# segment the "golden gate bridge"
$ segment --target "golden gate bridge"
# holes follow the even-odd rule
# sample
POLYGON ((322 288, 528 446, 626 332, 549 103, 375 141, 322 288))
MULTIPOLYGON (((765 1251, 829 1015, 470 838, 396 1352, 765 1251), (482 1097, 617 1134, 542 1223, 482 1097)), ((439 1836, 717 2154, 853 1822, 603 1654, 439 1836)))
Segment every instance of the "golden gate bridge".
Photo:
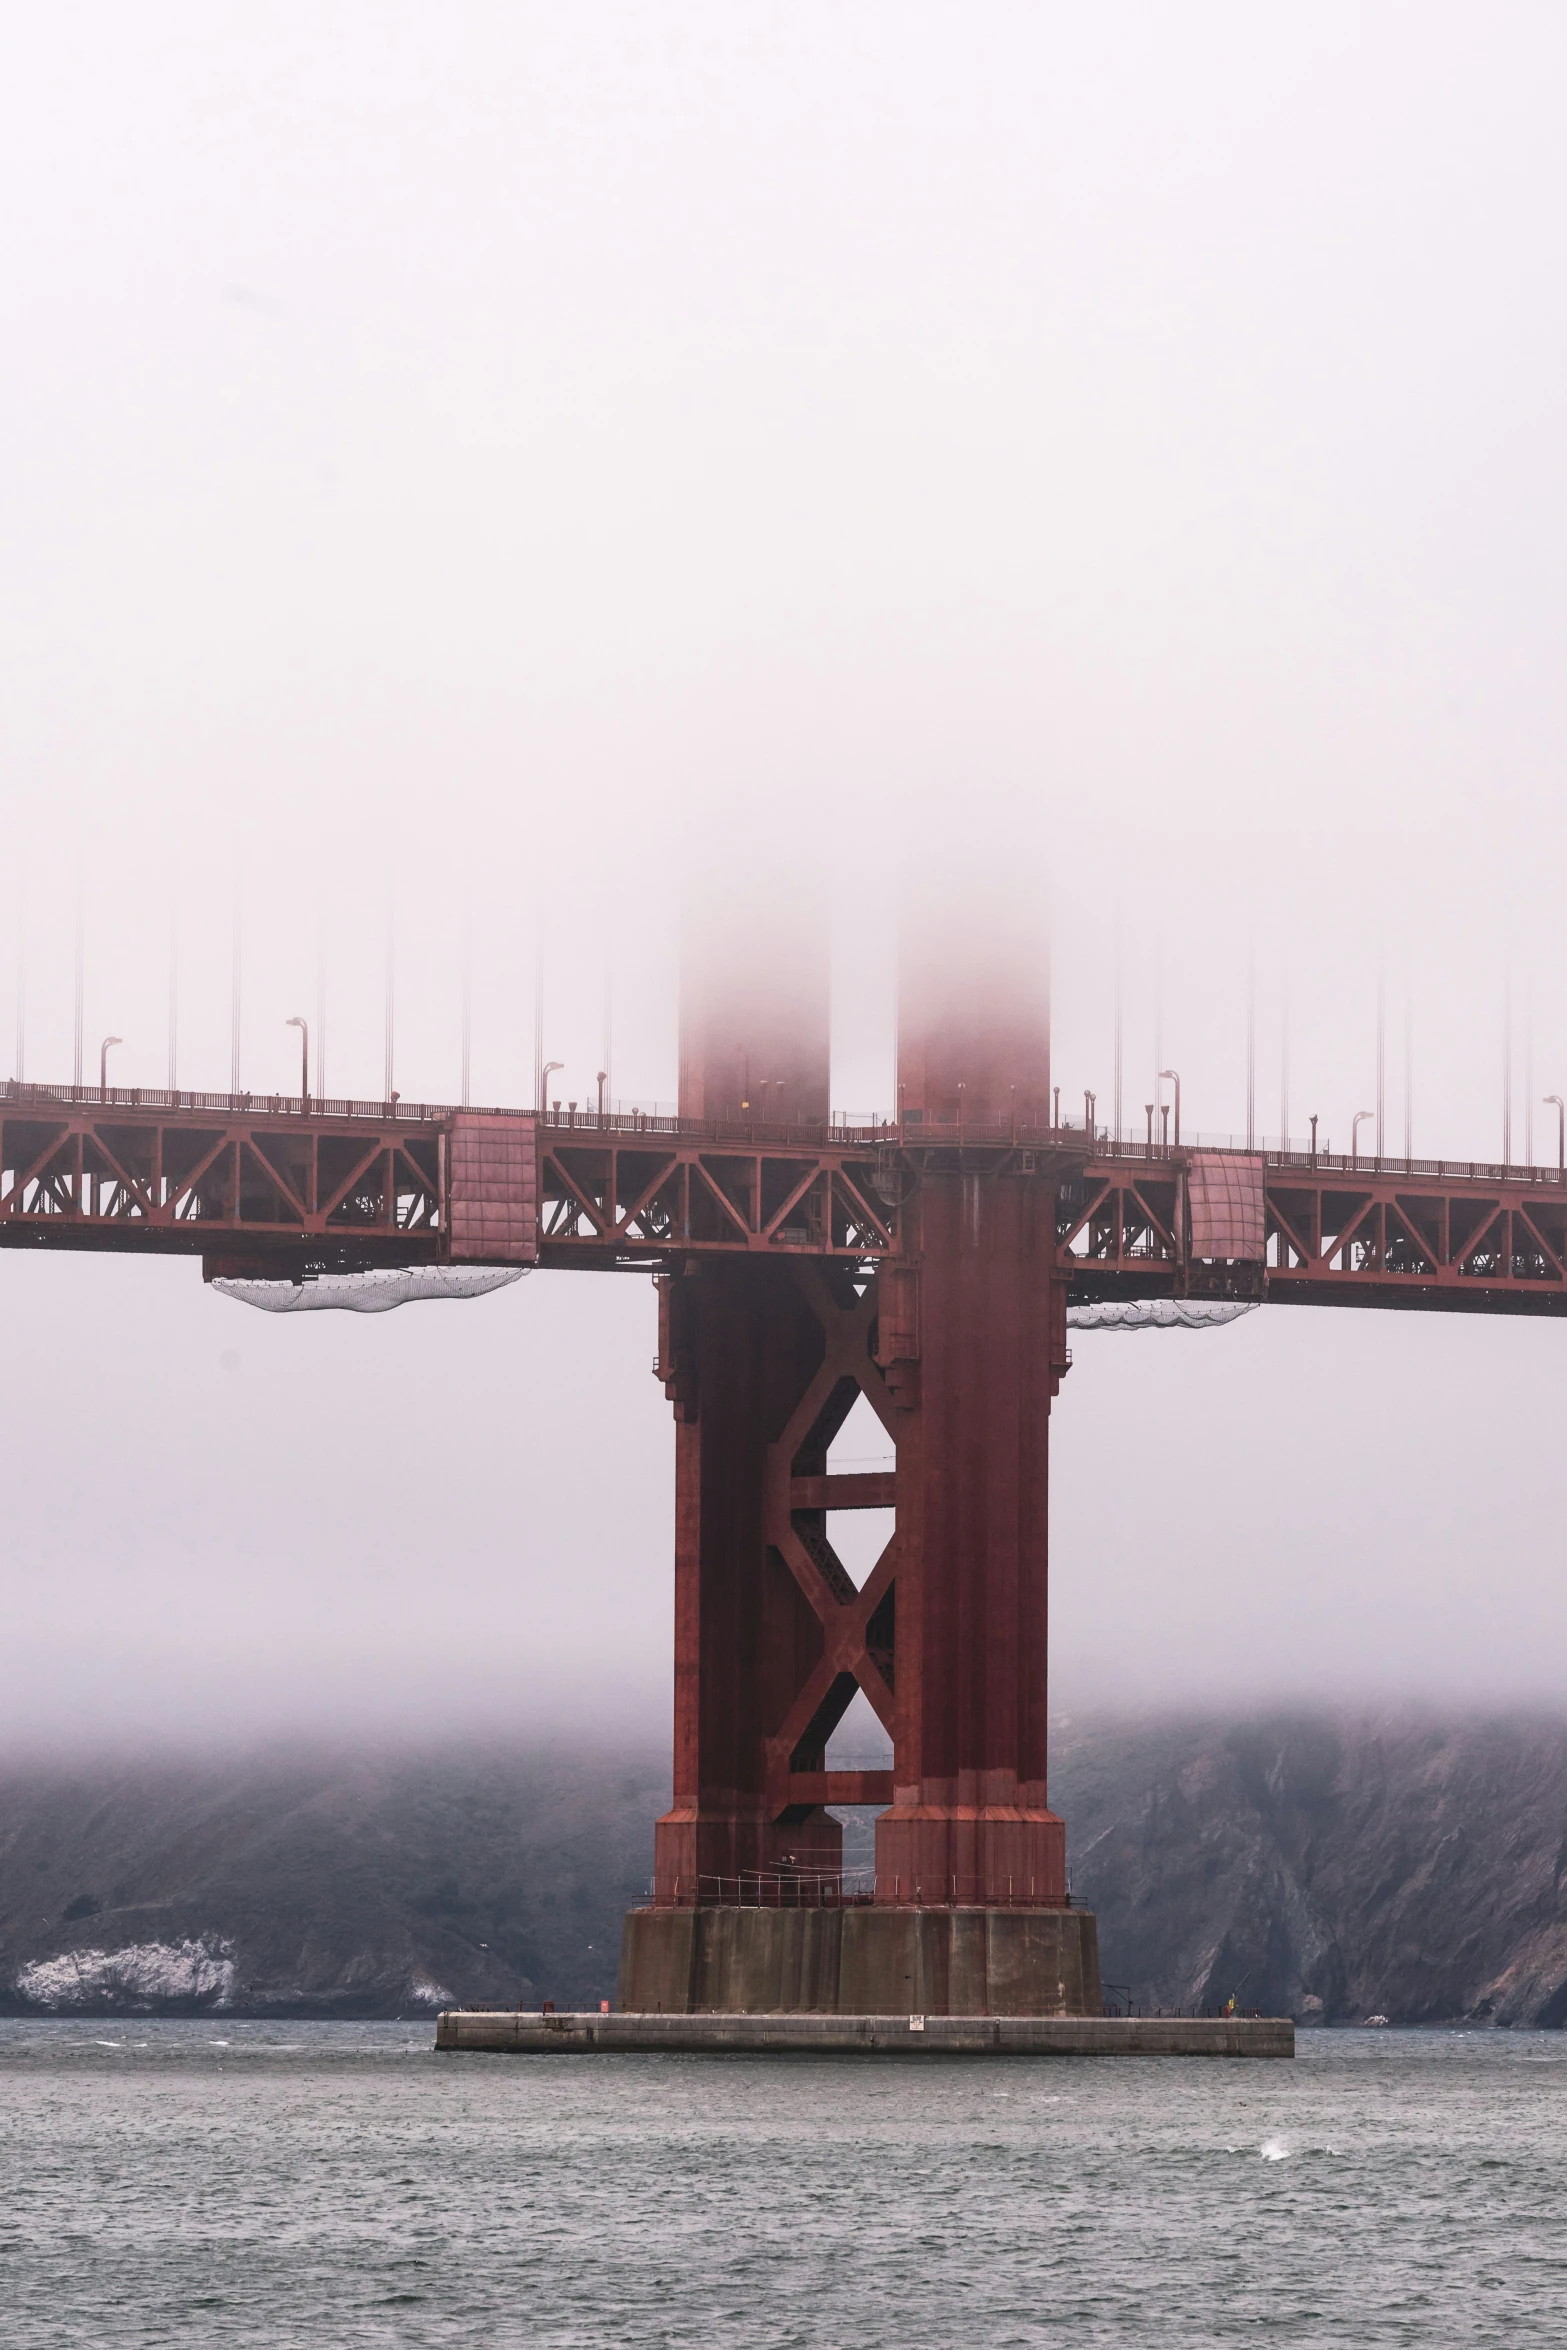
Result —
POLYGON ((826 942, 774 953, 739 919, 693 937, 682 972, 680 1097, 674 1112, 544 1100, 524 1109, 312 1097, 288 1096, 111 1087, 22 1082, 0 1088, 0 1246, 190 1255, 208 1279, 294 1290, 416 1272, 482 1285, 534 1267, 651 1273, 659 1300, 655 1366, 676 1430, 674 1802, 656 1827, 652 1902, 628 1920, 621 2000, 641 2010, 784 2008, 896 2013, 916 1978, 933 2014, 1098 2013, 1094 1923, 1068 1895, 1064 1828, 1046 1787, 1048 1427, 1069 1362, 1069 1322, 1123 1309, 1207 1315, 1277 1304, 1516 1314, 1567 1313, 1567 1183, 1561 1169, 1371 1154, 1280 1148, 1211 1147, 1150 1118, 1143 1138, 1063 1122, 1051 1078, 1048 1004, 1030 927, 998 895, 981 919, 905 922, 900 950, 896 1109, 852 1123, 830 1113, 826 942), (892 1742, 888 1768, 829 1769, 827 1743, 861 1692, 892 1742), (891 1509, 893 1531, 859 1583, 830 1538, 835 1512, 891 1509), (862 1398, 886 1433, 892 1467, 834 1471, 833 1442, 862 1398), (877 1805, 872 1886, 850 1894, 834 1806, 877 1805))

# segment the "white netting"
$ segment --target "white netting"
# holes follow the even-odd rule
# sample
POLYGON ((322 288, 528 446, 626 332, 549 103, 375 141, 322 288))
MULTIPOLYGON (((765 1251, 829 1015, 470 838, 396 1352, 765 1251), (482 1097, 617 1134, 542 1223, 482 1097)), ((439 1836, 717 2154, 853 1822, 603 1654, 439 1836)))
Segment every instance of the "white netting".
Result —
POLYGON ((1156 1299, 1131 1302, 1104 1302, 1067 1307, 1068 1328, 1083 1330, 1139 1331, 1154 1329, 1199 1330, 1223 1326, 1256 1309, 1257 1301, 1213 1301, 1156 1299))
POLYGON ((362 1313, 385 1312, 409 1302, 477 1297, 517 1281, 529 1268, 427 1266, 322 1275, 300 1281, 247 1278, 215 1278, 210 1287, 241 1302, 272 1313, 318 1310, 344 1310, 362 1313))

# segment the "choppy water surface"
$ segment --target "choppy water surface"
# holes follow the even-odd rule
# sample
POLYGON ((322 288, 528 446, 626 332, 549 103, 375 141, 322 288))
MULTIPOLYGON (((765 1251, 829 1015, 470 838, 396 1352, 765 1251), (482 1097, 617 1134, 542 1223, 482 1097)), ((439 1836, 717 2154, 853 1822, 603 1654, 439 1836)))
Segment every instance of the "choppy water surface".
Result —
POLYGON ((153 2343, 535 2345, 682 2344, 909 2350, 1018 2344, 1512 2344, 1567 2336, 1567 2035, 1364 2033, 1303 2034, 1297 2062, 629 2057, 528 2059, 435 2056, 420 2025, 0 2024, 0 2332, 9 2350, 106 2350, 153 2343))

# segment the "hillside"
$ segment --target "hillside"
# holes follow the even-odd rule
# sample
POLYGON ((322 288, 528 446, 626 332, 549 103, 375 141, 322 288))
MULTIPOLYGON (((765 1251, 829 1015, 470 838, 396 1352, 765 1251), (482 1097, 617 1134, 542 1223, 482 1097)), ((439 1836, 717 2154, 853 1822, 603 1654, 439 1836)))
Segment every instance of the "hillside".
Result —
MULTIPOLYGON (((11 2013, 225 2011, 300 2016, 415 2014, 448 2002, 592 2004, 613 1993, 622 1913, 646 1888, 653 1818, 667 1797, 663 1751, 583 1747, 469 1748, 393 1756, 335 1751, 0 1771, 0 2009, 11 2013)), ((1105 1975, 1148 2005, 1212 2005, 1239 1987, 1244 2004, 1330 2022, 1379 2013, 1414 2023, 1473 2017, 1514 2024, 1567 2022, 1567 1720, 1322 1713, 1215 1721, 1069 1717, 1060 1723, 1051 1796, 1068 1821, 1074 1897, 1098 1911, 1105 1975)))
POLYGON ((1131 1985, 1140 2000, 1173 2006, 1216 2003, 1243 1983, 1243 2003, 1307 2019, 1350 2020, 1378 2013, 1406 2023, 1472 2018, 1556 2026, 1567 2020, 1567 1722, 1557 1719, 1322 1714, 1260 1716, 1241 1723, 1071 1720, 1060 1723, 1051 1799, 1067 1818, 1074 1895, 1098 1912, 1106 1978, 1131 1985))
POLYGON ((431 2009, 447 2000, 585 2003, 613 1994, 622 1912, 645 1892, 652 1818, 665 1800, 663 1754, 588 1750, 578 1752, 465 1750, 393 1758, 335 1753, 7 1772, 0 1780, 0 2006, 10 2011, 139 2008, 183 2013, 217 2004, 248 2014, 388 2016, 431 2009))

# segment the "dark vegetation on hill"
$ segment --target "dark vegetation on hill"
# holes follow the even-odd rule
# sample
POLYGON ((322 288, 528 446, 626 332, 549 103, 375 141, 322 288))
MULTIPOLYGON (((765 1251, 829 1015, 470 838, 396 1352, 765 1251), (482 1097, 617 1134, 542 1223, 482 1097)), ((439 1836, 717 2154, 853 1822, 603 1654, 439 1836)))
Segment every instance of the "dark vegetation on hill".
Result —
MULTIPOLYGON (((0 1769, 0 2009, 15 2013, 193 2012, 302 2016, 408 2016, 449 2002, 590 2005, 613 1993, 622 1913, 645 1892, 653 1818, 667 1798, 663 1747, 611 1749, 584 1736, 581 1743, 375 1756, 338 1751, 0 1769)), ((1378 2014, 1408 2021, 1567 2024, 1567 1719, 1293 1713, 1226 1721, 1073 1717, 1060 1722, 1051 1798, 1067 1819, 1075 1898, 1098 1911, 1106 1980, 1131 1986, 1140 2005, 1212 2006, 1238 1988, 1242 2004, 1333 2023, 1378 2014)))
POLYGON ((623 1911, 645 1894, 653 1817, 666 1801, 663 1751, 601 1752, 584 1740, 580 1749, 462 1750, 380 1757, 331 1752, 157 1763, 128 1761, 0 1772, 0 2009, 195 2012, 217 2004, 248 2015, 395 2016, 428 2011, 450 1999, 501 2004, 593 2003, 613 1993, 623 1911))
POLYGON ((1172 2006, 1217 2004, 1242 1984, 1242 2003, 1306 2020, 1351 2021, 1375 2014, 1410 2023, 1471 2019, 1558 2027, 1567 2021, 1567 1719, 1419 1714, 1333 1715, 1324 1712, 1268 1715, 1230 1723, 1071 1719, 1060 1724, 1051 1800, 1068 1820, 1074 1896, 1098 1912, 1106 1977, 1132 1986, 1140 2001, 1172 2006))

